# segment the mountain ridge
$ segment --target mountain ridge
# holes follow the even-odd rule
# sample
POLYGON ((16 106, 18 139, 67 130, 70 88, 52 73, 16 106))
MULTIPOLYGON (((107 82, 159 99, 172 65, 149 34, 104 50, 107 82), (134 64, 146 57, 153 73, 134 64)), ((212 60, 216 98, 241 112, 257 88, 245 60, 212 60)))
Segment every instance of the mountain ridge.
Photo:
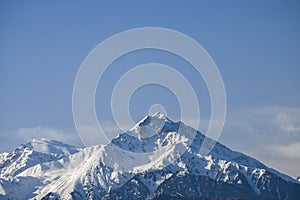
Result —
MULTIPOLYGON (((159 112, 151 116, 146 116, 130 130, 119 135, 106 145, 98 145, 81 149, 74 149, 68 146, 73 152, 67 151, 58 158, 28 166, 20 172, 0 177, 0 199, 162 199, 166 198, 175 199, 217 199, 225 199, 229 198, 238 199, 297 199, 300 195, 300 185, 298 181, 292 178, 266 166, 255 159, 230 149, 218 142, 208 155, 200 155, 199 150, 206 136, 181 122, 174 122, 159 112), (26 190, 21 188, 26 186, 26 190)), ((48 143, 59 145, 61 143, 49 142, 48 143)), ((1 173, 4 168, 0 166, 1 173)))

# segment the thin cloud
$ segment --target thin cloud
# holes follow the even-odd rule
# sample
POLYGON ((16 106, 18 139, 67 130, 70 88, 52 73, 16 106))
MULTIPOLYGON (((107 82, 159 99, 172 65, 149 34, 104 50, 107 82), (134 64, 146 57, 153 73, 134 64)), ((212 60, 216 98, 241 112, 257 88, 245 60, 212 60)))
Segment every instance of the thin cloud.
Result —
POLYGON ((300 108, 293 108, 278 106, 265 106, 267 107, 253 108, 247 108, 228 115, 224 130, 219 140, 235 150, 241 151, 258 159, 268 165, 291 175, 295 177, 300 175, 300 159, 299 155, 300 149, 300 108))
POLYGON ((298 159, 296 160, 300 161, 300 153, 299 155, 300 149, 300 142, 296 142, 291 144, 278 146, 271 146, 267 148, 269 149, 275 153, 280 154, 280 155, 294 159, 298 159))

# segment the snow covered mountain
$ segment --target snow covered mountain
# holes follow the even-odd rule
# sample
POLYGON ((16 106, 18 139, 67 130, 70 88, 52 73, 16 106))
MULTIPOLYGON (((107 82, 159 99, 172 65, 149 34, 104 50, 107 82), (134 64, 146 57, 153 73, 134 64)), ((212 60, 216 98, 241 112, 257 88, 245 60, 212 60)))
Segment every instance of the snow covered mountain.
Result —
POLYGON ((68 156, 77 152, 78 152, 78 148, 56 141, 51 141, 46 139, 36 140, 35 139, 30 142, 23 144, 11 153, 6 153, 0 154, 0 178, 10 179, 17 175, 23 171, 37 164, 41 164, 47 162, 58 160, 65 156, 68 156))
POLYGON ((144 118, 128 132, 121 134, 106 145, 100 145, 79 149, 56 141, 42 140, 35 140, 18 148, 14 152, 9 154, 5 153, 0 155, 0 199, 144 199, 286 199, 295 200, 300 198, 300 186, 299 181, 268 167, 256 160, 243 154, 233 151, 218 142, 208 155, 201 155, 199 151, 205 137, 204 135, 180 122, 173 122, 163 115, 158 113, 144 118))

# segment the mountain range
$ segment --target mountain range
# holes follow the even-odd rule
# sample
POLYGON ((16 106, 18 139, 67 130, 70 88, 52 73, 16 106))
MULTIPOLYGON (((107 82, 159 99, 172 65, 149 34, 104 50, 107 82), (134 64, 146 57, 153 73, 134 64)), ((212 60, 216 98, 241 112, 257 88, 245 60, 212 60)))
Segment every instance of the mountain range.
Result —
POLYGON ((79 148, 57 141, 45 139, 34 140, 22 145, 12 152, 0 154, 0 199, 6 200, 39 199, 79 199, 83 200, 90 199, 208 199, 257 199, 265 200, 270 199, 279 200, 283 199, 296 200, 300 199, 300 182, 267 166, 255 159, 241 153, 232 150, 218 142, 208 139, 216 143, 208 154, 203 155, 200 150, 204 143, 205 135, 181 122, 173 122, 160 112, 150 116, 146 116, 131 129, 113 139, 109 144, 99 145, 83 148, 79 148))

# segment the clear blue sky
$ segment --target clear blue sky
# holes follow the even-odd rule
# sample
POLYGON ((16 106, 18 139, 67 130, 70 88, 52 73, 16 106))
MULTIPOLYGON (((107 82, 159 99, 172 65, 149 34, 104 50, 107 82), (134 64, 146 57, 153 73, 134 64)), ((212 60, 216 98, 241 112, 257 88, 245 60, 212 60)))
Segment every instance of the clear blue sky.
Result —
MULTIPOLYGON (((1 151, 10 150, 16 144, 10 143, 12 137, 18 137, 14 131, 21 128, 46 127, 71 131, 75 131, 72 115, 72 92, 74 79, 82 61, 94 47, 109 36, 128 29, 149 26, 165 27, 179 31, 195 39, 205 48, 215 61, 222 75, 226 89, 228 101, 228 116, 234 116, 238 112, 245 109, 262 110, 272 107, 275 113, 288 115, 295 130, 292 140, 299 139, 298 114, 290 113, 287 109, 297 110, 300 106, 300 1, 178 1, 114 1, 110 2, 90 1, 8 1, 2 0, 0 4, 0 122, 0 132, 4 135, 1 151)), ((166 63, 182 72, 194 85, 199 85, 198 99, 201 99, 204 116, 209 115, 209 100, 206 89, 201 79, 186 67, 186 63, 173 55, 150 50, 131 54, 117 61, 104 78, 105 84, 102 89, 108 95, 119 76, 134 65, 150 62, 166 63)), ((153 86, 136 93, 132 99, 131 110, 133 118, 137 120, 147 113, 148 107, 154 103, 163 103, 171 116, 178 116, 177 104, 174 96, 162 88, 153 86)), ((109 100, 101 100, 101 93, 96 96, 98 109, 103 108, 103 112, 98 114, 100 119, 110 121, 109 100)), ((230 145, 230 138, 225 131, 224 142, 230 145)), ((264 155, 258 155, 246 149, 241 150, 264 159, 264 155)), ((241 148, 235 144, 231 144, 234 148, 241 148)))

